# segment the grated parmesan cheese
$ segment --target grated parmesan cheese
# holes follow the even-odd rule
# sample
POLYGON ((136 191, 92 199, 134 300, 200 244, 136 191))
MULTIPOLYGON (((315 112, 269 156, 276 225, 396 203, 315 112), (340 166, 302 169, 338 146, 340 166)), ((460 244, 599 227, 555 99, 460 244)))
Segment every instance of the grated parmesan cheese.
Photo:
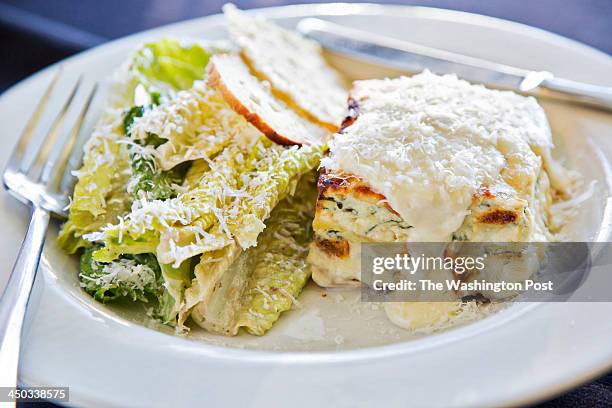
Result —
POLYGON ((91 281, 99 288, 107 290, 116 285, 120 282, 122 287, 128 290, 144 292, 148 288, 156 286, 156 278, 155 273, 152 268, 147 265, 140 264, 131 259, 120 259, 104 265, 99 275, 93 277, 81 274, 82 279, 91 281))
POLYGON ((131 132, 132 138, 144 140, 150 133, 168 141, 156 148, 156 158, 162 170, 167 170, 183 162, 198 159, 208 159, 221 150, 231 142, 237 143, 245 147, 250 145, 260 138, 260 133, 241 116, 235 113, 224 101, 219 93, 209 88, 201 81, 196 81, 191 89, 179 92, 175 97, 156 107, 146 110, 143 116, 135 119, 131 132))

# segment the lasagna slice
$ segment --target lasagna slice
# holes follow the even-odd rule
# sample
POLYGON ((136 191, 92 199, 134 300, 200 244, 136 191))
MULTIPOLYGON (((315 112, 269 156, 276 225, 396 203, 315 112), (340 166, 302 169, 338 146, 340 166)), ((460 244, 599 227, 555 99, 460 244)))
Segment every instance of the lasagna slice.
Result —
POLYGON ((567 193, 567 176, 562 168, 552 161, 550 152, 553 147, 550 129, 544 112, 535 99, 471 84, 452 75, 439 76, 426 71, 418 75, 391 79, 356 81, 349 97, 349 115, 331 142, 329 154, 322 162, 319 180, 319 194, 313 226, 314 237, 309 256, 314 279, 319 285, 340 287, 360 285, 360 243, 365 242, 436 242, 459 241, 517 242, 550 240, 554 231, 549 210, 554 199, 567 193))

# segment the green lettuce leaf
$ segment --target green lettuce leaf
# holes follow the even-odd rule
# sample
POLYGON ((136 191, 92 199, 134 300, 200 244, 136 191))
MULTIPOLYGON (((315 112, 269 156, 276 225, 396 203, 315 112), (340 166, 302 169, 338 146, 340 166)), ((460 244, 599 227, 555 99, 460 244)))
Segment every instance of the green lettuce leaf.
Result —
MULTIPOLYGON (((131 175, 128 184, 128 191, 135 200, 141 197, 143 193, 150 200, 165 200, 176 196, 176 186, 181 185, 187 172, 191 165, 191 162, 183 162, 169 170, 165 171, 161 170, 153 156, 146 149, 147 146, 155 148, 168 141, 153 134, 149 134, 145 140, 137 140, 130 146, 131 168, 131 175)), ((132 107, 126 114, 123 120, 123 128, 126 135, 130 135, 130 130, 135 119, 142 116, 146 109, 153 109, 154 105, 150 107, 140 106, 132 107)))
MULTIPOLYGON (((298 185, 294 196, 286 198, 274 209, 266 223, 266 228, 257 240, 257 246, 252 247, 238 255, 236 260, 226 269, 207 296, 191 310, 191 316, 199 325, 211 331, 227 335, 236 335, 241 327, 245 328, 250 334, 263 335, 270 329, 284 311, 290 310, 312 273, 306 262, 306 257, 311 236, 310 228, 317 191, 314 174, 310 173, 304 176, 298 185)), ((217 263, 205 269, 213 275, 217 263)), ((221 253, 225 260, 230 254, 221 253)))
POLYGON ((167 91, 169 87, 176 91, 190 88, 195 80, 200 80, 204 78, 205 68, 212 54, 199 44, 195 43, 184 43, 174 38, 165 38, 158 41, 145 43, 134 55, 131 69, 138 79, 139 83, 143 84, 150 92, 157 90, 162 92, 167 91))
POLYGON ((103 302, 108 302, 121 297, 127 297, 134 301, 148 302, 150 296, 157 298, 162 288, 161 271, 154 254, 125 255, 110 263, 97 262, 91 257, 96 248, 92 247, 85 250, 81 256, 80 265, 81 271, 79 275, 81 286, 97 300, 103 302))
POLYGON ((93 254, 100 247, 94 246, 85 250, 81 256, 79 277, 82 287, 98 301, 105 303, 121 298, 128 298, 133 301, 147 302, 152 299, 158 302, 152 313, 153 317, 158 318, 162 323, 174 326, 180 309, 184 290, 191 279, 193 264, 192 260, 187 260, 177 268, 167 265, 159 264, 154 254, 150 253, 132 254, 124 254, 112 261, 108 262, 96 261, 93 254))
POLYGON ((161 265, 162 276, 164 281, 164 290, 159 300, 159 318, 163 323, 171 325, 176 325, 177 317, 182 306, 184 290, 191 280, 192 276, 193 265, 192 258, 182 263, 178 268, 174 268, 170 265, 166 264, 161 265))

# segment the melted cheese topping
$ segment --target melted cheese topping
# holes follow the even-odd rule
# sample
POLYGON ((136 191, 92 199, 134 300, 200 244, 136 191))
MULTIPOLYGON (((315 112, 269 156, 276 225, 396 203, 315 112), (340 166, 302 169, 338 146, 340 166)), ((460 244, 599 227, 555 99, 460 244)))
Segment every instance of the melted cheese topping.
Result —
POLYGON ((387 317, 396 325, 414 333, 424 334, 428 334, 462 324, 474 321, 487 315, 488 310, 484 308, 479 307, 476 302, 422 302, 393 302, 385 303, 384 307, 387 317))
POLYGON ((541 170, 542 161, 538 154, 551 151, 552 145, 551 132, 544 112, 534 98, 521 96, 513 93, 491 90, 479 85, 473 85, 452 75, 438 76, 426 71, 417 76, 355 82, 351 96, 359 105, 359 117, 330 143, 330 155, 322 161, 322 166, 332 170, 341 170, 361 177, 388 199, 390 204, 413 228, 409 230, 411 241, 447 241, 463 222, 476 191, 482 186, 504 183, 510 185, 518 195, 526 198, 530 195, 529 188, 541 170), (516 169, 513 174, 505 174, 505 168, 516 169))

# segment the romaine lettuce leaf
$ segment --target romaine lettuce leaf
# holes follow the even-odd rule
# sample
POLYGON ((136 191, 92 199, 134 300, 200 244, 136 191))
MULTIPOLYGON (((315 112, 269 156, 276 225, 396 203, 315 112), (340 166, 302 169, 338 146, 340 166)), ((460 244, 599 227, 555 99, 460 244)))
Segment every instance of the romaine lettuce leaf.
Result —
MULTIPOLYGON (((201 326, 211 331, 227 335, 236 335, 242 326, 251 334, 264 335, 279 318, 282 312, 289 310, 297 298, 310 276, 310 269, 305 262, 311 235, 310 228, 317 191, 313 173, 302 178, 293 197, 286 198, 275 208, 266 223, 266 229, 259 237, 256 246, 242 252, 238 245, 228 247, 229 253, 221 252, 214 255, 206 254, 202 256, 202 260, 195 270, 195 275, 201 284, 193 288, 201 300, 191 311, 191 317, 201 326)), ((186 308, 192 306, 193 296, 187 296, 186 308)))
MULTIPOLYGON (((74 199, 70 209, 69 219, 63 224, 58 237, 58 243, 63 250, 70 254, 74 254, 80 248, 91 246, 91 242, 83 238, 85 234, 95 231, 108 224, 113 223, 122 215, 129 211, 130 202, 124 187, 128 179, 128 175, 120 173, 107 178, 103 173, 103 167, 92 174, 81 178, 75 189, 74 199), (92 197, 88 191, 88 185, 103 185, 108 183, 100 194, 102 198, 92 197), (104 199, 104 202, 98 201, 104 199)), ((116 163, 117 167, 121 167, 120 163, 116 163)), ((107 174, 112 174, 109 168, 107 174)))
POLYGON ((164 264, 160 265, 164 284, 164 290, 159 300, 159 316, 163 323, 172 325, 176 325, 178 313, 183 305, 184 293, 185 288, 189 283, 191 279, 192 265, 192 258, 182 263, 178 268, 174 268, 170 265, 164 264))
POLYGON ((183 162, 199 159, 211 158, 232 142, 238 143, 247 146, 261 137, 261 133, 248 123, 243 117, 239 115, 227 104, 219 93, 206 86, 203 81, 197 81, 190 89, 179 92, 171 99, 163 102, 158 106, 144 110, 142 116, 136 119, 130 129, 130 133, 133 140, 142 142, 153 135, 161 141, 151 152, 162 170, 168 170, 183 162))
POLYGON ((97 300, 104 303, 123 297, 136 301, 148 302, 154 298, 158 302, 152 313, 153 317, 159 318, 164 324, 175 326, 183 297, 184 290, 191 278, 193 260, 187 260, 176 269, 168 265, 159 264, 154 254, 150 253, 134 254, 124 254, 110 262, 100 262, 95 260, 93 254, 100 247, 94 246, 85 250, 81 256, 79 277, 82 287, 97 300))
POLYGON ((160 268, 154 254, 126 255, 109 263, 96 262, 92 256, 95 246, 85 250, 81 256, 80 267, 81 271, 79 275, 81 286, 97 300, 103 302, 111 301, 121 297, 127 297, 134 301, 148 302, 150 296, 157 298, 162 287, 160 268))
POLYGON ((185 43, 173 38, 165 38, 158 41, 145 43, 134 55, 131 70, 137 78, 140 84, 144 85, 150 92, 156 91, 162 93, 172 90, 182 90, 190 88, 195 80, 204 79, 205 69, 211 55, 210 51, 205 49, 200 43, 185 43))

